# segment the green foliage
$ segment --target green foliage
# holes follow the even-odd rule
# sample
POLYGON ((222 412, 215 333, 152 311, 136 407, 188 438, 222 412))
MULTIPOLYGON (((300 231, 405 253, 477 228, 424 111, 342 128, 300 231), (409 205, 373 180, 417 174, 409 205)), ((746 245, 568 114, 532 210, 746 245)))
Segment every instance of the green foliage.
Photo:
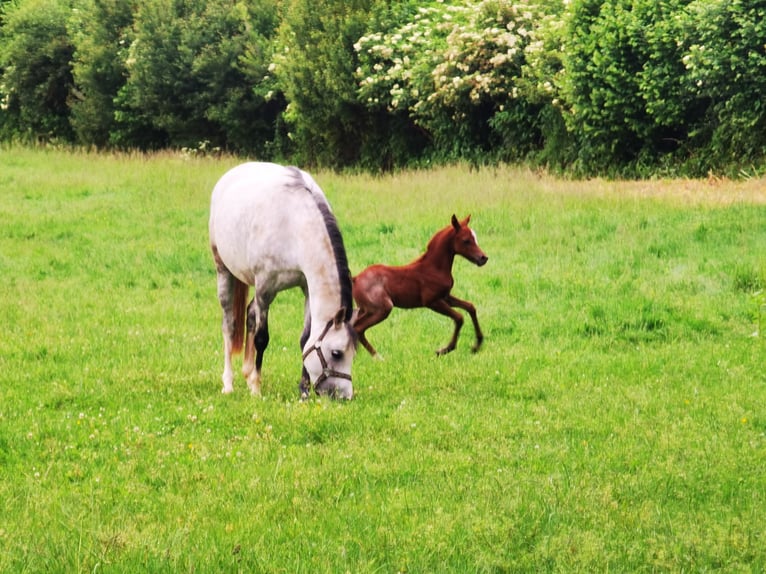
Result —
POLYGON ((4 2, 0 30, 0 138, 66 141, 88 146, 150 149, 166 147, 226 151, 307 164, 384 170, 402 166, 466 160, 473 164, 524 161, 575 174, 641 177, 663 174, 705 175, 712 171, 733 175, 762 171, 766 161, 766 110, 761 101, 766 73, 766 0, 752 2, 715 0, 558 0, 547 2, 499 0, 357 1, 261 0, 151 0, 141 3, 112 0, 14 0, 4 2))
POLYGON ((766 3, 762 0, 754 1, 696 0, 690 3, 686 15, 686 52, 683 59, 688 71, 687 87, 697 98, 708 103, 707 114, 696 127, 694 138, 697 145, 707 156, 706 163, 718 169, 728 166, 744 166, 761 160, 766 153, 766 108, 762 97, 766 86, 766 3))
POLYGON ((132 3, 121 0, 77 0, 69 26, 69 33, 75 47, 72 64, 75 86, 71 106, 71 122, 79 143, 103 148, 107 146, 113 138, 119 140, 115 98, 125 83, 128 73, 126 62, 132 36, 133 17, 135 8, 132 3))
POLYGON ((270 87, 267 69, 271 56, 267 40, 276 28, 276 5, 267 0, 249 6, 233 0, 219 0, 211 2, 153 0, 142 4, 136 15, 135 32, 127 58, 128 80, 119 92, 118 101, 121 108, 118 118, 126 124, 132 135, 142 123, 165 135, 165 141, 152 141, 153 145, 170 145, 174 147, 194 147, 204 139, 216 147, 265 155, 274 137, 274 122, 279 109, 278 99, 267 103, 264 95, 270 87))
POLYGON ((618 0, 602 2, 583 0, 574 3, 569 18, 568 48, 564 53, 565 76, 561 86, 561 97, 570 111, 565 116, 569 129, 574 135, 577 148, 577 168, 584 173, 613 173, 641 163, 656 164, 663 154, 674 151, 681 145, 688 129, 690 94, 683 89, 684 69, 681 58, 680 27, 676 17, 688 0, 657 3, 650 0, 618 0))
POLYGON ((66 24, 71 8, 69 0, 28 0, 5 4, 0 31, 0 117, 0 134, 7 138, 20 138, 30 141, 71 140, 73 135, 69 120, 68 98, 72 83, 71 63, 73 47, 67 33, 66 24))
POLYGON ((288 105, 285 116, 298 159, 305 164, 319 164, 337 167, 355 165, 360 159, 360 150, 370 123, 364 108, 357 102, 354 75, 356 67, 353 45, 363 32, 368 14, 375 0, 333 0, 322 3, 320 10, 314 0, 289 0, 285 3, 275 60, 275 72, 280 89, 284 92, 288 105))
POLYGON ((372 27, 355 45, 360 61, 357 76, 359 83, 359 98, 372 110, 383 110, 395 116, 406 118, 432 138, 433 155, 443 160, 464 158, 481 161, 519 158, 535 147, 539 134, 536 125, 537 108, 521 98, 516 84, 521 75, 525 53, 539 9, 526 3, 487 0, 482 2, 450 3, 441 2, 395 3, 379 12, 373 20, 372 27))
POLYGON ((574 1, 569 15, 560 96, 568 112, 564 116, 577 145, 577 169, 583 173, 615 173, 640 174, 643 166, 651 170, 674 164, 685 173, 701 175, 712 169, 735 170, 764 158, 764 114, 758 94, 763 92, 765 31, 763 3, 674 0, 662 3, 646 0, 574 1))

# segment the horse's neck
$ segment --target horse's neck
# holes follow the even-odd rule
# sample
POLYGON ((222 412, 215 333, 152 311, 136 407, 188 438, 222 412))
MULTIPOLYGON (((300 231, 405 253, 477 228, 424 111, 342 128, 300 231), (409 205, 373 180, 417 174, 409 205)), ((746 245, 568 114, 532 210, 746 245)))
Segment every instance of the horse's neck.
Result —
POLYGON ((327 323, 334 317, 343 305, 343 288, 342 284, 343 278, 339 277, 339 270, 334 258, 328 258, 324 250, 314 250, 312 245, 307 247, 302 267, 307 289, 308 305, 306 312, 310 314, 311 324, 311 339, 317 337, 327 323))
POLYGON ((312 320, 312 327, 319 321, 323 325, 332 318, 341 306, 342 299, 340 281, 334 261, 320 265, 316 263, 321 259, 316 259, 303 268, 308 291, 309 310, 312 320))
POLYGON ((450 274, 453 265, 455 254, 451 244, 451 228, 446 228, 435 235, 429 242, 426 251, 421 257, 418 262, 424 265, 429 265, 442 272, 450 274))

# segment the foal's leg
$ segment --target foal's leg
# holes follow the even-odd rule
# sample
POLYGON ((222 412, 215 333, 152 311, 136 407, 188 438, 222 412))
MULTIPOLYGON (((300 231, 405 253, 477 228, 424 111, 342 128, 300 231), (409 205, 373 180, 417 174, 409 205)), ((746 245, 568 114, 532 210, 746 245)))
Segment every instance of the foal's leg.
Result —
POLYGON ((361 310, 356 321, 353 326, 358 335, 359 341, 373 357, 378 357, 376 349, 370 344, 365 335, 365 331, 371 327, 385 320, 389 315, 393 307, 393 303, 391 302, 390 298, 386 297, 381 306, 369 312, 367 309, 361 310))
POLYGON ((449 295, 448 298, 440 299, 429 305, 429 308, 436 312, 449 317, 454 321, 455 325, 453 335, 447 346, 437 351, 437 355, 444 355, 454 350, 456 346, 459 334, 463 324, 464 320, 462 315, 453 309, 448 301, 449 295))
POLYGON ((475 330, 476 338, 476 343, 472 348, 472 352, 478 352, 482 344, 484 336, 479 325, 476 310, 473 304, 467 301, 459 299, 449 294, 445 299, 450 306, 460 308, 466 311, 470 316, 475 330))
POLYGON ((372 356, 379 358, 376 350, 366 338, 365 331, 371 327, 381 322, 387 318, 394 306, 393 302, 384 285, 384 280, 375 267, 371 267, 359 274, 353 281, 353 297, 359 309, 358 314, 352 325, 358 336, 359 341, 372 356))

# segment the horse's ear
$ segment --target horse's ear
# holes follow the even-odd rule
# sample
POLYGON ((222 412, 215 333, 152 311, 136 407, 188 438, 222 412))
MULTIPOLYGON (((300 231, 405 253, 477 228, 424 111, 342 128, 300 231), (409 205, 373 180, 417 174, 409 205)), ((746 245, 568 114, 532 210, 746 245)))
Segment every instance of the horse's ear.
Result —
POLYGON ((336 314, 333 319, 334 327, 337 328, 344 322, 346 314, 346 307, 341 307, 336 314))
POLYGON ((471 218, 471 217, 470 213, 461 223, 462 226, 468 226, 469 223, 471 218))
POLYGON ((452 225, 455 229, 459 231, 461 226, 455 214, 453 214, 452 217, 451 221, 452 225))

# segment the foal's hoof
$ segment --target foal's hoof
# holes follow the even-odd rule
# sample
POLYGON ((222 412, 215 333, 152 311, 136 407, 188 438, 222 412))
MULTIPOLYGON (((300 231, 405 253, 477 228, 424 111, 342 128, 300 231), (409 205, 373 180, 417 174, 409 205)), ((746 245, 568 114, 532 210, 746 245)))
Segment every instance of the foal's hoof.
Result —
POLYGON ((453 350, 455 349, 453 348, 446 347, 436 351, 436 355, 438 356, 442 356, 447 354, 453 350))

